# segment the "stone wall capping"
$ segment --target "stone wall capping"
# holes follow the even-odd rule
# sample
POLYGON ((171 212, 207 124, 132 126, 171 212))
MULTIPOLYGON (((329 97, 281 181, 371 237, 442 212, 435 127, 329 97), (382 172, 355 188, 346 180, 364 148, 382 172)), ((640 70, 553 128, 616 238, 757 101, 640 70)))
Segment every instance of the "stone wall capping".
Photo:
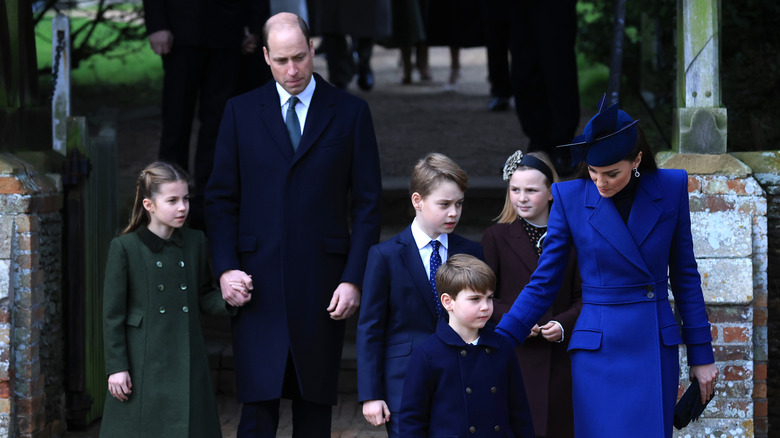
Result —
POLYGON ((712 175, 716 174, 727 175, 743 178, 751 174, 752 171, 750 167, 736 158, 728 154, 705 154, 675 153, 671 151, 663 151, 656 155, 659 167, 666 168, 674 168, 686 170, 689 174, 706 175, 712 175))

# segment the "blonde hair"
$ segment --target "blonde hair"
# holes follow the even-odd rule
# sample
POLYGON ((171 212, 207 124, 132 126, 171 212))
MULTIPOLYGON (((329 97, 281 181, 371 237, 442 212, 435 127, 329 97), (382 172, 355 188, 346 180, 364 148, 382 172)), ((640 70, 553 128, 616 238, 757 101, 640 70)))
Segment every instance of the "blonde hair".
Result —
POLYGON ((439 294, 448 294, 451 298, 455 299, 460 292, 467 289, 479 293, 488 293, 488 291, 495 291, 496 283, 496 277, 493 271, 487 264, 475 257, 467 254, 457 254, 450 257, 438 270, 436 276, 436 287, 439 294))
POLYGON ((410 186, 409 190, 410 194, 419 193, 421 197, 426 198, 442 181, 450 181, 455 183, 463 193, 468 188, 468 177, 464 170, 448 157, 439 153, 431 153, 417 162, 413 169, 410 181, 410 186))
MULTIPOLYGON (((499 216, 494 219, 499 223, 512 223, 519 217, 514 207, 511 202, 510 197, 509 182, 507 186, 504 206, 499 216)), ((550 189, 552 184, 560 181, 557 173, 548 155, 544 152, 530 152, 525 155, 534 157, 545 163, 549 168, 553 177, 553 181, 550 181, 545 175, 545 180, 547 188, 550 189)), ((519 166, 514 170, 517 171, 531 169, 539 171, 538 170, 527 166, 519 166)))
POLYGON ((123 235, 132 232, 141 227, 149 223, 150 219, 149 214, 143 206, 143 199, 153 199, 159 193, 159 189, 162 184, 173 182, 181 181, 189 183, 189 178, 186 172, 176 165, 158 161, 150 164, 139 174, 136 185, 136 193, 130 220, 128 224, 121 233, 123 235))

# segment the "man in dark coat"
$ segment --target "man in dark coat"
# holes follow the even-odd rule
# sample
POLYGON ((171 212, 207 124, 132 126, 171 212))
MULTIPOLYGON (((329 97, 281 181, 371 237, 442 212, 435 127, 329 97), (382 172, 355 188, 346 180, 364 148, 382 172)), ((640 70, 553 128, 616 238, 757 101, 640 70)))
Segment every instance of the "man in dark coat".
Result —
POLYGON ((313 71, 314 48, 305 22, 294 14, 280 13, 270 18, 264 29, 264 54, 276 81, 228 101, 219 133, 212 175, 206 190, 206 210, 214 267, 227 303, 242 306, 232 325, 238 400, 244 404, 237 437, 274 437, 279 419, 279 398, 292 398, 294 436, 330 437, 331 408, 336 402, 345 320, 358 308, 367 252, 379 239, 381 188, 378 150, 370 112, 366 102, 334 88, 313 71), (233 287, 252 289, 251 295, 233 287))
POLYGON ((203 228, 203 191, 210 174, 218 128, 225 103, 234 93, 242 45, 248 50, 254 50, 263 20, 267 16, 268 0, 144 0, 144 15, 147 32, 152 50, 161 57, 164 71, 162 105, 162 131, 159 153, 159 160, 177 164, 183 169, 189 169, 190 136, 196 105, 200 124, 194 163, 194 187, 190 218, 191 227, 203 228))
POLYGON ((307 4, 313 34, 323 36, 322 42, 327 60, 329 81, 338 88, 345 89, 352 80, 353 76, 358 73, 358 86, 365 91, 371 90, 375 82, 370 64, 374 42, 389 37, 392 31, 390 0, 308 0, 307 4), (357 70, 356 72, 353 50, 357 55, 357 70), (347 42, 346 35, 349 35, 352 41, 351 47, 347 42))

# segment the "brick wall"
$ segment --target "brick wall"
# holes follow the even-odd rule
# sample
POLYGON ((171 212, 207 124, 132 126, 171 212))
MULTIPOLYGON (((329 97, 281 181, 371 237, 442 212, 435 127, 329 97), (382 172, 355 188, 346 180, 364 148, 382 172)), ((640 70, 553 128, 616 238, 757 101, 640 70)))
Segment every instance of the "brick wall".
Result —
MULTIPOLYGON (((661 162, 664 167, 685 168, 689 174, 689 192, 694 248, 702 280, 702 286, 712 329, 716 363, 720 373, 715 399, 711 402, 701 419, 680 431, 675 431, 675 437, 768 437, 766 386, 767 352, 767 204, 764 192, 748 166, 728 155, 708 156, 682 154, 661 162)), ((689 385, 684 347, 681 347, 681 392, 689 385)))
POLYGON ((8 154, 0 154, 0 437, 23 437, 46 438, 60 436, 65 430, 65 413, 63 379, 64 348, 62 318, 61 258, 62 222, 59 212, 62 207, 62 193, 57 180, 35 170, 31 165, 8 154))

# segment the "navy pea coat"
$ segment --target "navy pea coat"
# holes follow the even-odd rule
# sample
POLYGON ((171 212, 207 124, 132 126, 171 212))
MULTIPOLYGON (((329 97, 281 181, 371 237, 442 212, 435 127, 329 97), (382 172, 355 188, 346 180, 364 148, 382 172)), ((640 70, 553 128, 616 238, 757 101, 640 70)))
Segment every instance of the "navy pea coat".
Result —
POLYGON ((632 436, 671 437, 674 405, 677 397, 679 373, 678 344, 685 342, 690 366, 714 363, 709 324, 701 289, 701 282, 694 256, 690 224, 687 174, 683 170, 642 171, 627 225, 623 222, 612 200, 601 196, 592 180, 580 179, 553 185, 553 204, 543 253, 529 283, 496 329, 518 341, 524 340, 533 325, 552 303, 559 288, 570 249, 575 246, 582 280, 582 309, 569 342, 572 367, 575 435, 579 437, 632 436), (669 303, 667 283, 671 286, 676 305, 682 318, 682 337, 669 303))
MULTIPOLYGON (((359 401, 384 400, 392 413, 397 413, 400 409, 403 382, 409 359, 414 347, 422 342, 435 332, 438 318, 432 289, 410 226, 392 238, 371 248, 366 269, 357 334, 358 386, 359 401)), ((483 255, 481 245, 456 234, 449 234, 448 239, 448 257, 462 252, 482 259, 483 255)))
POLYGON ((326 309, 337 286, 343 281, 362 285, 368 249, 379 239, 381 190, 378 150, 370 111, 365 101, 333 87, 315 73, 316 86, 298 149, 294 152, 281 114, 280 99, 274 81, 228 101, 220 128, 212 174, 206 189, 206 216, 215 272, 218 277, 227 270, 240 269, 253 276, 252 300, 232 319, 232 328, 238 401, 252 402, 281 398, 287 355, 292 355, 302 395, 306 401, 335 405, 345 323, 331 319, 326 309))
POLYGON ((400 436, 405 438, 424 437, 461 438, 472 437, 497 437, 534 438, 535 434, 520 369, 511 343, 488 328, 481 329, 478 345, 466 344, 462 338, 442 319, 433 334, 415 349, 410 360, 404 385, 400 417, 400 436))

